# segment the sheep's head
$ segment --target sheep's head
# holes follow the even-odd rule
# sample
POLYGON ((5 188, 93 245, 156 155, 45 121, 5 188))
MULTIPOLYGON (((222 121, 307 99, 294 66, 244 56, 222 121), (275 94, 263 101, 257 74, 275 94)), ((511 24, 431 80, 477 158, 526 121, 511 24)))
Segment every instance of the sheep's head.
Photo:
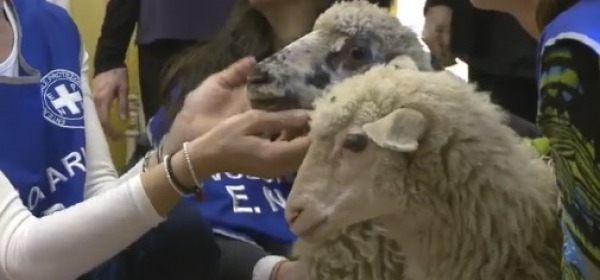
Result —
MULTIPOLYGON (((386 219, 398 215, 412 215, 414 209, 424 209, 440 196, 439 180, 450 171, 439 155, 452 150, 448 145, 477 145, 478 126, 472 124, 483 119, 496 131, 489 138, 507 140, 501 134, 512 135, 508 127, 501 125, 502 115, 491 103, 487 102, 484 95, 476 94, 472 86, 447 73, 422 72, 413 70, 398 70, 393 67, 376 66, 364 74, 350 78, 334 86, 315 102, 315 110, 312 116, 310 137, 312 142, 306 157, 299 170, 286 206, 286 217, 293 231, 306 241, 319 242, 332 237, 348 226, 368 220, 386 219)), ((469 155, 469 160, 477 161, 477 155, 469 155)))
POLYGON ((395 16, 390 15, 388 11, 366 1, 348 1, 334 4, 317 19, 312 32, 295 41, 278 52, 258 63, 248 82, 249 97, 254 108, 273 111, 294 108, 311 109, 313 101, 328 86, 356 74, 363 73, 373 66, 388 63, 400 55, 411 58, 420 70, 431 70, 429 57, 424 50, 415 33, 407 27, 402 25, 395 16))

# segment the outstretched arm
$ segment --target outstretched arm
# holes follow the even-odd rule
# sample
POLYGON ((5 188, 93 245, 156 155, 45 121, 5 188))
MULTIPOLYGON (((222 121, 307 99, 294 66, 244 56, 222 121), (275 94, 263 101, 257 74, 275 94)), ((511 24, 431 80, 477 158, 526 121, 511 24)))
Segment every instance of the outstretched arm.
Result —
MULTIPOLYGON (((33 216, 22 202, 17 191, 10 181, 0 171, 0 279, 22 280, 53 279, 74 279, 112 257, 160 222, 167 213, 178 203, 180 196, 169 178, 177 178, 182 186, 194 186, 197 178, 205 178, 217 172, 230 171, 264 177, 275 177, 296 170, 308 147, 309 141, 306 136, 289 141, 271 141, 254 136, 269 131, 284 130, 307 126, 308 117, 305 112, 292 110, 287 112, 271 113, 256 111, 250 111, 230 118, 213 128, 200 138, 190 139, 188 159, 180 152, 175 152, 172 158, 172 172, 170 177, 163 165, 156 166, 156 161, 149 161, 149 169, 140 175, 136 174, 126 179, 117 180, 109 174, 107 179, 97 178, 115 186, 88 197, 85 201, 58 212, 42 217, 33 216)), ((204 80, 200 92, 219 91, 231 95, 245 93, 235 81, 243 84, 252 64, 247 58, 204 80)), ((84 97, 86 125, 95 122, 99 127, 98 120, 88 94, 84 97)), ((97 149, 105 157, 109 157, 107 149, 97 149)), ((87 161, 96 161, 93 154, 86 155, 87 161)), ((188 131, 194 122, 185 122, 188 131)), ((95 133, 94 137, 103 138, 101 134, 95 133)))
POLYGON ((139 176, 131 179, 119 187, 85 202, 42 218, 35 218, 24 205, 9 180, 0 171, 0 278, 18 280, 57 279, 74 279, 95 267, 103 261, 108 259, 137 239, 144 233, 162 221, 162 217, 157 214, 144 190, 139 176))

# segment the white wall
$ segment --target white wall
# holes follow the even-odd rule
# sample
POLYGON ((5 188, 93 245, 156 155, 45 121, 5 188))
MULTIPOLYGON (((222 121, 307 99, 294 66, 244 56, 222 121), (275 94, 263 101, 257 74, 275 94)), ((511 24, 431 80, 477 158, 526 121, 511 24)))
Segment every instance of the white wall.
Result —
MULTIPOLYGON (((401 22, 405 25, 410 27, 420 36, 423 28, 424 20, 423 11, 425 0, 398 0, 397 15, 401 22)), ((467 79, 468 72, 466 64, 464 64, 461 60, 458 64, 446 69, 453 72, 464 79, 467 79)))

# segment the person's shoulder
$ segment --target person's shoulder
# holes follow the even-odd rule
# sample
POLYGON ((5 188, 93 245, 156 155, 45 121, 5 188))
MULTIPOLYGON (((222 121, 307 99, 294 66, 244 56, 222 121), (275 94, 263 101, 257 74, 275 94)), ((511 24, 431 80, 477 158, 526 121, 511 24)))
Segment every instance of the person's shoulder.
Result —
POLYGON ((76 25, 67 10, 53 3, 51 3, 45 0, 27 0, 25 1, 13 1, 20 16, 20 21, 35 21, 46 26, 54 24, 58 24, 72 26, 76 25))
POLYGON ((18 0, 13 2, 18 16, 19 24, 24 33, 31 34, 43 34, 46 36, 42 36, 37 39, 29 39, 35 41, 54 40, 54 45, 58 44, 71 48, 81 48, 81 37, 77 26, 66 9, 53 3, 48 2, 45 0, 18 0))
POLYGON ((556 41, 553 45, 546 47, 543 54, 541 63, 542 65, 559 64, 565 67, 570 68, 594 67, 598 69, 599 63, 599 54, 590 46, 578 40, 565 38, 556 41))

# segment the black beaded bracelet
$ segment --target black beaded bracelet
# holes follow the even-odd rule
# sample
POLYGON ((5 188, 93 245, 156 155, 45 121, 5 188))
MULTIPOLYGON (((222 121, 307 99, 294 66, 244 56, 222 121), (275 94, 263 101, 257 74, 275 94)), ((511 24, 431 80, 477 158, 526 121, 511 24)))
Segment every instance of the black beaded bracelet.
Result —
POLYGON ((176 177, 173 171, 171 159, 172 159, 172 155, 168 154, 164 158, 163 162, 165 167, 167 178, 169 182, 176 192, 178 192, 181 196, 185 196, 185 197, 194 195, 197 191, 196 187, 189 188, 184 186, 176 177))

